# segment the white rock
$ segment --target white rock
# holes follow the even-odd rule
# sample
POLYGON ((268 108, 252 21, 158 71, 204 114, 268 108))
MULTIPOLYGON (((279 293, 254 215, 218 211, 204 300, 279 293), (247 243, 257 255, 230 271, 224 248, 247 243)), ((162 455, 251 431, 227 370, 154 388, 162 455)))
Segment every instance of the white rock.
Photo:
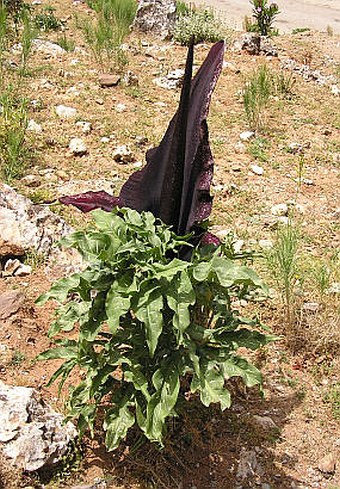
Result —
POLYGON ((35 389, 24 387, 11 387, 0 381, 0 440, 4 455, 12 460, 13 464, 26 471, 35 471, 43 467, 50 467, 59 462, 68 451, 70 442, 76 438, 77 432, 73 424, 69 422, 65 424, 63 416, 55 411, 41 400, 40 394, 35 389))
POLYGON ((126 105, 122 103, 117 103, 119 104, 116 104, 115 108, 116 112, 121 113, 125 111, 126 111, 126 105))
POLYGON ((16 259, 8 259, 5 264, 4 269, 3 275, 5 276, 9 276, 14 275, 14 274, 20 266, 21 264, 20 260, 16 259))
POLYGON ((243 131, 239 136, 242 141, 247 141, 255 136, 255 132, 253 131, 243 131))
POLYGON ((268 416, 264 416, 254 415, 252 418, 254 424, 267 431, 275 430, 279 430, 278 426, 275 423, 272 419, 272 418, 268 416))
POLYGON ((108 137, 102 137, 100 140, 100 142, 105 144, 110 142, 110 138, 108 137))
POLYGON ((238 141, 234 146, 235 152, 238 154, 244 154, 246 151, 246 145, 240 141, 238 141))
POLYGON ((238 240, 233 243, 233 248, 235 253, 240 253, 244 245, 244 240, 238 240))
POLYGON ((287 216, 289 208, 287 204, 285 203, 275 204, 271 209, 271 214, 275 216, 287 216))
POLYGON ((259 244, 260 248, 265 250, 270 249, 273 247, 273 243, 272 240, 266 239, 262 240, 259 240, 259 244))
POLYGON ((332 85, 331 88, 331 93, 336 96, 339 96, 340 94, 340 90, 338 86, 336 85, 332 85))
POLYGON ((34 121, 35 120, 31 119, 28 122, 27 126, 27 130, 30 131, 37 133, 41 133, 42 131, 42 126, 34 121))
POLYGON ((113 158, 116 162, 127 163, 132 162, 134 158, 133 157, 131 150, 125 145, 121 145, 116 148, 113 153, 113 158))
POLYGON ((340 294, 340 282, 335 282, 331 284, 329 289, 327 291, 328 294, 340 294))
POLYGON ((26 264, 20 263, 19 267, 17 269, 14 273, 14 276, 26 276, 31 274, 32 272, 32 268, 31 266, 26 264))
POLYGON ((77 121, 76 124, 76 126, 80 128, 84 134, 87 134, 91 132, 92 128, 92 124, 90 122, 84 121, 77 121))
POLYGON ((84 142, 81 138, 73 138, 70 140, 69 147, 70 151, 75 155, 79 156, 84 155, 87 153, 87 148, 84 142))
POLYGON ((33 47, 36 51, 49 56, 59 56, 65 54, 66 54, 66 50, 65 50, 59 45, 46 40, 38 39, 34 39, 32 42, 33 47))
POLYGON ((264 174, 264 169, 261 167, 257 165, 251 165, 251 171, 255 174, 260 176, 264 174))
POLYGON ((295 154, 302 153, 304 148, 304 147, 301 143, 295 142, 293 142, 289 144, 288 147, 290 153, 295 154))
POLYGON ((62 105, 59 105, 55 107, 56 115, 57 113, 58 117, 67 119, 69 118, 73 118, 75 117, 77 113, 77 109, 75 108, 62 105))

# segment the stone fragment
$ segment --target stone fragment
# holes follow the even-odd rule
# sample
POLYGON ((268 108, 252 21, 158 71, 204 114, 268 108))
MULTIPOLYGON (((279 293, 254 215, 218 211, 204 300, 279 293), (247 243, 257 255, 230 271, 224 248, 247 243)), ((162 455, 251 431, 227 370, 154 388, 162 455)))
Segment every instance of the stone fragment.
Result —
POLYGON ((78 126, 84 134, 88 134, 90 133, 92 129, 92 125, 90 122, 84 121, 77 121, 76 124, 77 128, 78 126))
POLYGON ((337 462, 336 464, 337 458, 335 453, 330 453, 326 455, 319 461, 319 462, 317 467, 319 471, 325 474, 329 474, 330 475, 335 473, 337 462))
MULTIPOLYGON (((49 209, 45 206, 33 204, 30 200, 19 194, 7 185, 0 183, 0 256, 22 256, 27 251, 31 249, 43 254, 48 255, 52 252, 52 245, 62 237, 70 233, 72 229, 63 219, 49 211, 49 209)), ((53 253, 57 256, 62 253, 59 249, 53 247, 53 253)))
POLYGON ((84 142, 81 138, 72 138, 69 144, 69 148, 72 153, 77 156, 81 156, 86 154, 87 152, 87 148, 84 142))
POLYGON ((39 393, 35 389, 24 387, 15 387, 9 386, 0 381, 0 441, 2 445, 2 450, 6 457, 10 459, 14 465, 28 472, 35 471, 43 467, 50 468, 61 460, 68 450, 71 442, 76 438, 77 432, 73 424, 69 422, 65 423, 62 415, 55 411, 42 400, 39 393))
POLYGON ((139 84, 139 80, 137 75, 131 71, 129 70, 124 76, 124 83, 128 86, 138 86, 139 84))
POLYGON ((75 117, 77 113, 77 109, 75 108, 62 105, 58 105, 55 109, 57 116, 64 119, 74 118, 75 117))
POLYGON ((255 136, 255 132, 253 131, 243 131, 239 136, 242 142, 243 141, 247 141, 254 137, 255 136))
POLYGON ((289 152, 293 154, 302 154, 303 152, 304 147, 301 143, 295 142, 293 142, 289 144, 288 147, 289 152))
POLYGON ((121 79, 119 75, 107 74, 100 74, 98 78, 100 86, 104 88, 107 87, 111 87, 116 86, 119 84, 120 80, 121 79))
POLYGON ((268 239, 262 239, 264 240, 259 240, 259 245, 261 249, 267 250, 272 248, 273 246, 273 241, 268 239))
POLYGON ((26 264, 20 263, 20 264, 16 271, 14 272, 14 276, 20 276, 18 277, 30 275, 32 272, 32 268, 31 266, 26 264))
POLYGON ((255 33, 246 33, 241 36, 241 38, 234 43, 234 49, 238 51, 245 51, 249 54, 254 55, 258 55, 260 52, 261 38, 259 34, 255 33))
POLYGON ((184 74, 184 70, 182 69, 178 69, 168 73, 166 76, 162 76, 155 79, 153 81, 156 85, 162 88, 173 90, 179 88, 182 84, 182 82, 184 74))
POLYGON ((117 103, 119 104, 116 104, 115 108, 116 112, 121 113, 126 111, 126 105, 122 103, 117 103))
POLYGON ((108 137, 102 137, 100 140, 100 142, 106 144, 110 142, 110 138, 108 137))
POLYGON ((121 145, 116 148, 113 153, 113 157, 114 161, 121 163, 129 163, 133 161, 134 161, 133 155, 130 149, 125 145, 121 145))
POLYGON ((0 320, 4 320, 8 318, 19 310, 23 303, 25 298, 23 293, 17 290, 13 291, 10 291, 0 295, 0 320))
POLYGON ((340 90, 338 86, 336 85, 332 85, 331 88, 331 93, 336 96, 340 96, 340 90))
POLYGON ((258 463, 255 450, 247 450, 243 449, 241 453, 240 461, 238 467, 236 475, 237 479, 243 481, 255 474, 258 463))
POLYGON ((140 0, 138 3, 137 13, 133 24, 133 28, 141 31, 155 34, 164 39, 171 36, 176 20, 176 0, 140 0))
POLYGON ((3 273, 1 274, 5 277, 8 276, 12 276, 20 266, 21 264, 20 260, 16 259, 8 259, 5 264, 3 273))
POLYGON ((255 165, 251 165, 251 171, 255 174, 260 176, 264 174, 264 170, 261 166, 255 165))
POLYGON ((308 303, 304 303, 302 307, 303 310, 309 312, 316 312, 320 309, 320 305, 319 303, 311 302, 306 302, 308 303))
POLYGON ((276 424, 272 419, 271 417, 267 416, 254 415, 252 418, 253 423, 260 428, 265 431, 279 431, 279 427, 276 424))
POLYGON ((288 214, 289 208, 287 204, 285 203, 282 203, 272 206, 271 210, 271 214, 275 216, 287 216, 288 214))
POLYGON ((262 55, 276 57, 278 56, 278 52, 276 47, 271 43, 268 37, 269 36, 261 36, 260 43, 260 51, 262 55))
POLYGON ((330 286, 328 290, 327 291, 328 294, 340 294, 340 282, 333 282, 330 286))
POLYGON ((236 153, 239 154, 244 154, 246 151, 246 145, 240 141, 239 141, 235 144, 234 148, 236 153))
POLYGON ((42 126, 34 121, 35 120, 31 119, 28 122, 27 126, 27 130, 36 133, 41 133, 42 131, 42 126))
POLYGON ((41 182, 41 180, 38 175, 29 174, 21 178, 21 183, 29 187, 36 187, 40 186, 41 182))
POLYGON ((56 57, 61 55, 66 54, 66 50, 65 50, 59 45, 46 40, 38 39, 34 39, 32 42, 33 47, 35 51, 44 54, 44 55, 56 57))

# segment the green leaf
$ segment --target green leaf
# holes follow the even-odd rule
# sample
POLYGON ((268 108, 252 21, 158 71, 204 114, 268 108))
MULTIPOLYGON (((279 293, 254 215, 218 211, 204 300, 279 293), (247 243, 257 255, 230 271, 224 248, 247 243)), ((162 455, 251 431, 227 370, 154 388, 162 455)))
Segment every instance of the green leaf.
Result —
POLYGON ((234 285, 239 284, 250 285, 261 288, 265 288, 263 283, 255 272, 249 268, 245 266, 241 266, 237 264, 231 260, 218 256, 214 256, 211 262, 211 267, 214 271, 220 284, 224 287, 231 287, 234 285))
POLYGON ((37 356, 37 360, 42 361, 42 360, 59 359, 73 359, 77 358, 78 352, 78 344, 74 341, 69 341, 70 345, 68 346, 61 346, 52 348, 41 353, 37 356))
POLYGON ((208 277, 211 270, 211 264, 208 262, 202 262, 197 265, 193 266, 192 270, 193 276, 196 281, 201 282, 205 281, 208 277))
POLYGON ((108 451, 111 451, 117 448, 119 444, 126 436, 128 430, 135 422, 135 416, 130 410, 131 403, 130 399, 124 399, 120 405, 114 408, 109 410, 106 415, 104 423, 104 428, 106 432, 105 444, 108 451))
POLYGON ((225 379, 237 376, 241 376, 244 382, 247 387, 251 387, 255 385, 262 385, 262 375, 260 371, 254 366, 245 360, 245 359, 238 356, 234 356, 222 363, 221 366, 225 379))
POLYGON ((124 370, 124 380, 133 383, 136 390, 141 391, 147 402, 150 398, 150 394, 148 390, 148 382, 144 374, 142 373, 140 365, 136 365, 124 370))
POLYGON ((194 376, 191 385, 192 393, 199 389, 201 402, 207 407, 212 403, 220 403, 222 411, 231 406, 231 397, 229 391, 224 386, 224 378, 223 374, 215 363, 216 362, 204 362, 201 368, 199 377, 194 376))
POLYGON ((131 301, 130 297, 124 297, 117 291, 118 283, 114 282, 111 287, 106 297, 105 306, 106 313, 107 317, 107 322, 112 333, 115 334, 119 326, 120 322, 120 318, 129 311, 131 301))
POLYGON ((145 434, 150 440, 162 442, 162 436, 165 419, 172 413, 177 401, 180 385, 179 375, 175 365, 172 366, 163 370, 159 369, 153 376, 153 382, 157 390, 153 395, 147 405, 146 427, 145 434))
POLYGON ((252 331, 244 328, 237 330, 233 332, 229 332, 223 333, 217 336, 218 339, 227 345, 232 345, 233 349, 236 350, 241 347, 248 348, 252 350, 255 350, 267 344, 276 339, 276 337, 264 334, 256 331, 252 331))
MULTIPOLYGON (((191 323, 189 306, 195 304, 196 296, 186 269, 181 274, 174 279, 168 289, 166 298, 170 309, 174 311, 173 325, 181 334, 181 338, 183 333, 191 323)), ((180 338, 180 344, 182 341, 180 338)))
POLYGON ((42 305, 46 303, 49 299, 54 299, 60 303, 64 303, 67 298, 69 293, 76 290, 80 283, 80 274, 74 274, 69 277, 60 279, 56 282, 47 293, 41 295, 36 301, 36 305, 42 305))
POLYGON ((188 268, 189 264, 190 263, 176 258, 165 264, 156 262, 152 264, 152 268, 154 272, 154 278, 158 279, 164 278, 170 281, 180 272, 188 268))
POLYGON ((155 351, 158 343, 158 339, 163 329, 163 316, 161 311, 163 307, 163 298, 160 289, 155 288, 150 291, 146 292, 145 295, 139 298, 135 313, 138 320, 144 323, 145 329, 146 340, 149 348, 150 356, 153 357, 155 351))

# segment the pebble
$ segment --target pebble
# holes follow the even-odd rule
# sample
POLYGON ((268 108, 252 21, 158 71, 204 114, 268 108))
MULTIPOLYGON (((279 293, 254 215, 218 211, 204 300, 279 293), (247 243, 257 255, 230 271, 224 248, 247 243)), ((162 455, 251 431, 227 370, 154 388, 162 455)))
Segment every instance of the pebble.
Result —
POLYGON ((84 134, 87 134, 91 132, 92 128, 92 124, 90 122, 84 121, 77 121, 76 124, 76 126, 80 128, 84 134))
POLYGON ((115 108, 116 112, 121 113, 125 111, 126 111, 126 105, 121 103, 117 103, 119 104, 116 104, 115 108))
POLYGON ((101 87, 111 87, 116 86, 119 84, 120 80, 121 79, 119 75, 105 74, 101 74, 100 76, 99 74, 98 80, 101 87))
POLYGON ((72 138, 69 144, 69 148, 74 155, 81 156, 87 153, 87 149, 85 144, 84 141, 80 138, 72 138))
POLYGON ((67 119, 69 118, 73 118, 75 117, 77 113, 77 109, 75 108, 62 105, 57 105, 59 106, 56 106, 55 110, 58 117, 67 119))
POLYGON ((35 120, 31 119, 28 122, 27 126, 27 130, 36 133, 41 133, 42 131, 42 126, 34 121, 35 120))
POLYGON ((272 206, 271 210, 271 214, 275 216, 287 216, 288 214, 289 207, 288 206, 286 203, 282 203, 272 206))
POLYGON ((271 417, 267 416, 253 415, 252 419, 255 425, 266 431, 276 430, 276 431, 280 429, 272 419, 271 417))
POLYGON ((138 86, 139 84, 139 80, 137 75, 131 71, 129 70, 124 76, 124 83, 128 86, 138 86))
POLYGON ((268 239, 263 239, 265 240, 259 240, 259 245, 261 249, 267 250, 272 248, 273 246, 273 241, 268 239))
POLYGON ((20 260, 16 259, 8 259, 5 264, 3 273, 1 274, 5 277, 14 275, 14 274, 20 266, 21 264, 20 260))
POLYGON ((255 174, 260 176, 264 174, 264 169, 261 167, 257 165, 251 165, 251 171, 255 174))
POLYGON ((29 265, 24 264, 20 263, 20 265, 14 273, 14 276, 20 276, 18 277, 30 275, 32 272, 32 267, 29 265))
POLYGON ((331 93, 336 96, 340 96, 340 90, 338 86, 336 85, 332 85, 331 88, 331 93))
POLYGON ((255 136, 255 132, 253 131, 243 131, 239 136, 239 138, 243 141, 247 141, 254 137, 255 136))
POLYGON ((303 151, 303 146, 301 143, 295 142, 293 142, 288 145, 289 152, 293 154, 301 154, 303 151))
POLYGON ((56 176, 63 180, 68 180, 68 174, 63 170, 59 170, 55 172, 56 176))
POLYGON ((102 137, 100 140, 100 142, 105 144, 110 142, 110 138, 108 137, 102 137))
POLYGON ((246 145, 240 141, 239 141, 234 145, 234 149, 237 154, 244 154, 246 151, 246 145))
POLYGON ((134 158, 133 157, 132 153, 129 148, 125 145, 121 145, 116 148, 113 153, 113 157, 114 161, 122 163, 128 163, 132 162, 134 158))
POLYGON ((333 453, 329 453, 320 460, 317 467, 320 472, 327 474, 332 474, 335 472, 336 466, 336 455, 333 453))
POLYGON ((41 182, 39 176, 31 174, 30 174, 28 175, 27 175, 22 178, 21 179, 21 183, 29 187, 36 187, 40 186, 41 182))

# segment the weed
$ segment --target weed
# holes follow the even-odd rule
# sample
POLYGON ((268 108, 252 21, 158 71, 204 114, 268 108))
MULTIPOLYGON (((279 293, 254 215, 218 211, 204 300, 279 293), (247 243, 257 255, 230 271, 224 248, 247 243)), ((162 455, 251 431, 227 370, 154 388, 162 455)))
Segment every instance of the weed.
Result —
POLYGON ((75 48, 75 42, 74 40, 67 37, 65 33, 63 33, 63 35, 57 39, 57 44, 61 47, 66 51, 69 52, 73 52, 75 48))
POLYGON ((26 358, 25 354, 19 350, 14 350, 11 360, 11 365, 17 366, 21 364, 26 358))
POLYGON ((310 32, 310 28, 306 27, 302 27, 304 28, 296 28, 292 30, 292 33, 293 35, 306 32, 310 32))
POLYGON ((189 14, 190 10, 187 4, 183 1, 177 1, 176 4, 176 12, 178 16, 189 14))
POLYGON ((328 35, 328 36, 332 37, 334 34, 334 32, 332 26, 328 25, 327 24, 327 28, 326 31, 328 35))
POLYGON ((331 405, 332 414, 335 419, 340 419, 340 383, 337 383, 329 389, 327 393, 324 397, 324 402, 325 402, 331 405))
POLYGON ((269 269, 280 290, 285 308, 286 320, 290 331, 292 330, 295 318, 294 309, 294 287, 296 284, 296 279, 298 268, 298 256, 299 232, 290 220, 288 224, 278 228, 276 241, 273 247, 266 256, 269 269))
POLYGON ((249 144, 247 149, 248 153, 256 159, 262 162, 268 162, 269 158, 268 155, 265 150, 268 146, 268 140, 262 137, 258 137, 252 140, 251 140, 249 144))
POLYGON ((264 127, 264 110, 267 105, 272 89, 272 80, 266 65, 261 65, 252 75, 246 83, 243 92, 243 101, 247 119, 251 129, 258 130, 264 127))
POLYGON ((55 16, 54 11, 55 13, 55 8, 51 6, 46 6, 40 13, 35 16, 34 20, 37 27, 42 31, 47 32, 45 31, 58 30, 62 26, 62 22, 55 16))
POLYGON ((25 139, 27 127, 27 100, 21 97, 16 97, 11 86, 4 92, 0 96, 0 105, 1 109, 0 118, 0 171, 4 179, 8 182, 15 178, 20 177, 27 162, 28 151, 25 145, 25 139))
POLYGON ((97 17, 95 21, 87 20, 78 21, 78 26, 82 29, 86 41, 93 53, 97 61, 103 68, 107 66, 112 70, 112 59, 114 59, 117 65, 121 67, 128 62, 124 51, 122 48, 122 43, 129 32, 129 28, 135 15, 136 7, 136 3, 132 0, 99 0, 91 5, 97 13, 97 17))
POLYGON ((27 64, 29 56, 31 52, 32 44, 33 39, 36 37, 36 27, 32 19, 30 12, 24 10, 21 17, 22 24, 21 43, 22 47, 21 58, 20 75, 25 76, 27 73, 27 64))
POLYGON ((31 251, 26 252, 25 260, 25 264, 29 265, 31 266, 33 271, 37 269, 40 266, 44 265, 46 258, 42 253, 39 253, 35 251, 31 250, 31 251))
POLYGON ((293 73, 289 72, 290 73, 284 73, 286 72, 282 71, 275 77, 275 84, 276 92, 280 95, 284 97, 284 98, 291 99, 294 94, 293 89, 296 82, 296 78, 293 73))
POLYGON ((175 41, 180 43, 182 45, 188 45, 194 35, 195 43, 206 42, 213 42, 219 40, 223 37, 221 30, 221 24, 220 20, 216 19, 212 10, 208 9, 200 10, 191 10, 179 16, 175 28, 173 36, 175 41))

